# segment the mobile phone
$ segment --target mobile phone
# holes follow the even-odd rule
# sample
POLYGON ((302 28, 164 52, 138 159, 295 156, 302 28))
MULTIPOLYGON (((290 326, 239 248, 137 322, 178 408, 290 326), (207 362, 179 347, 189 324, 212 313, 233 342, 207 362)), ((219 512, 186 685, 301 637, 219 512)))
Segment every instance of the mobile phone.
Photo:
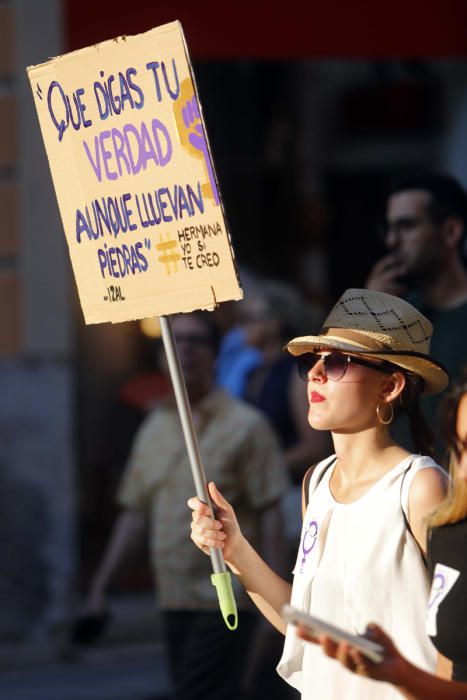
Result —
POLYGON ((306 613, 286 603, 282 608, 281 613, 284 620, 292 625, 302 624, 309 629, 311 635, 325 634, 334 642, 346 641, 348 642, 375 663, 380 663, 384 657, 384 649, 381 645, 362 636, 349 633, 344 630, 306 613))

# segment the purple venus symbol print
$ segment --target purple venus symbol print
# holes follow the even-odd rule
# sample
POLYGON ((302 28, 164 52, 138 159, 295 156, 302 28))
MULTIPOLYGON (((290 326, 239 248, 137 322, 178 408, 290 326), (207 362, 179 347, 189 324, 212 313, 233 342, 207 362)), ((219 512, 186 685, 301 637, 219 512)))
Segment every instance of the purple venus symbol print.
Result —
POLYGON ((431 596, 428 605, 428 607, 430 610, 443 594, 446 582, 445 577, 442 573, 436 573, 433 579, 432 586, 431 596))
POLYGON ((305 564, 307 556, 313 549, 317 540, 318 532, 318 524, 314 519, 306 525, 303 536, 301 546, 302 553, 301 568, 302 572, 305 564))
POLYGON ((219 197, 211 161, 209 155, 207 143, 201 120, 198 103, 195 94, 185 104, 182 110, 182 116, 184 124, 188 132, 188 138, 191 145, 203 154, 206 167, 214 199, 216 205, 219 205, 219 197))

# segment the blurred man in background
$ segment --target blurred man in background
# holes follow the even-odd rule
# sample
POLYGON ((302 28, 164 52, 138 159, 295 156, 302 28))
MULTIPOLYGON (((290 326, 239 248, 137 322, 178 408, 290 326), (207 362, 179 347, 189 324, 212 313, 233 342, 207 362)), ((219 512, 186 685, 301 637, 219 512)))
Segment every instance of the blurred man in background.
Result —
MULTIPOLYGON (((432 173, 404 177, 394 183, 387 194, 385 222, 383 228, 384 241, 389 253, 375 264, 366 282, 367 288, 377 290, 404 297, 421 311, 432 322, 434 329, 431 347, 433 353, 445 366, 451 376, 458 376, 467 358, 467 273, 466 269, 467 195, 458 182, 450 176, 432 173)), ((438 401, 437 397, 424 403, 426 416, 433 423, 436 419, 438 401)))
MULTIPOLYGON (((164 633, 176 700, 238 700, 242 679, 257 618, 248 597, 236 590, 236 600, 240 612, 238 630, 228 631, 219 610, 216 591, 210 580, 211 569, 208 561, 193 547, 189 537, 190 519, 186 503, 193 490, 192 476, 175 401, 172 397, 159 405, 145 420, 138 432, 118 492, 118 503, 122 507, 83 609, 83 614, 102 614, 106 607, 106 594, 111 581, 125 557, 144 530, 144 523, 149 525, 151 559, 158 601, 164 624, 164 633)), ((283 458, 272 430, 257 410, 231 397, 215 385, 215 363, 219 334, 210 314, 204 311, 174 316, 172 325, 207 476, 236 504, 243 530, 259 544, 265 557, 276 562, 281 553, 282 523, 278 502, 288 486, 283 458)))

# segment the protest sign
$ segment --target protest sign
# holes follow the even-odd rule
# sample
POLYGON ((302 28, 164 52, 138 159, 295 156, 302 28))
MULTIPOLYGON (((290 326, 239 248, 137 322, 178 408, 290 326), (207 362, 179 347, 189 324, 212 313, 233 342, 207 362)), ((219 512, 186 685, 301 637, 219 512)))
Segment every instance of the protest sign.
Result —
POLYGON ((86 323, 115 322, 213 307, 219 302, 242 298, 230 239, 189 57, 180 22, 172 22, 137 36, 123 36, 52 59, 46 63, 27 68, 86 323))

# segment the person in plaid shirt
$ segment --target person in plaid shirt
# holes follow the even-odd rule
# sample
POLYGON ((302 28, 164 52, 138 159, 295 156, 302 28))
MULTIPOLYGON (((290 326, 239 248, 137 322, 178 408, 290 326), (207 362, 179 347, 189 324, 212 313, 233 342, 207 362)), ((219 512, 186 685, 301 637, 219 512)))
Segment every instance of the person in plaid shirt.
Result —
MULTIPOLYGON (((175 698, 236 699, 240 696, 240 684, 257 618, 248 598, 240 586, 235 591, 239 614, 239 629, 234 632, 227 630, 219 610, 216 591, 210 581, 211 563, 193 547, 189 538, 190 516, 185 505, 193 490, 191 470, 174 398, 170 396, 150 413, 138 431, 118 491, 117 500, 122 509, 115 525, 105 554, 93 580, 85 608, 88 612, 105 610, 105 594, 110 581, 134 540, 149 524, 150 552, 158 603, 162 612, 165 638, 173 677, 175 698)), ((208 479, 215 481, 235 506, 242 528, 270 561, 281 555, 282 521, 279 502, 288 487, 288 479, 283 456, 272 429, 258 410, 230 396, 214 384, 218 332, 208 311, 173 316, 172 325, 192 410, 202 458, 208 479)))

